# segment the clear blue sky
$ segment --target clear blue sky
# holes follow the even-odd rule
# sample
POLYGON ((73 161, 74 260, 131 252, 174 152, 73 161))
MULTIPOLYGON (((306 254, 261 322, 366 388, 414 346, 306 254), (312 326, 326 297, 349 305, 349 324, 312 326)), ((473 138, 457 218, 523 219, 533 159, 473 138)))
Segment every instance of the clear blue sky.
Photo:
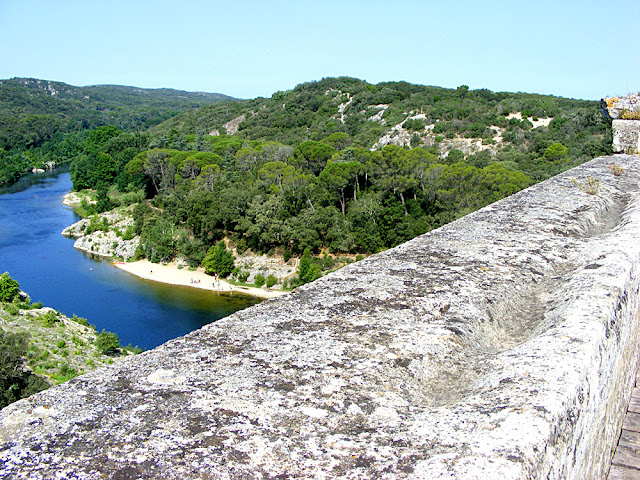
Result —
POLYGON ((351 76, 373 82, 404 80, 416 84, 456 87, 462 84, 497 91, 519 91, 591 99, 640 91, 640 0, 538 0, 534 1, 428 0, 389 1, 279 0, 264 1, 64 0, 0 0, 0 78, 29 77, 60 81, 74 85, 115 84, 223 93, 240 98, 268 97, 276 91, 289 89, 300 83, 332 76, 351 76))

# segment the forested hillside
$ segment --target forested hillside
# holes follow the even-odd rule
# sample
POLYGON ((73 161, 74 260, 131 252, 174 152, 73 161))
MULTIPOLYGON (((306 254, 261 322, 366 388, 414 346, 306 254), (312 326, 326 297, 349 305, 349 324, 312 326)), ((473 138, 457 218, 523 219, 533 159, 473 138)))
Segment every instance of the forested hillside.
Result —
POLYGON ((376 149, 390 143, 405 146, 436 147, 439 155, 447 155, 451 149, 455 158, 460 159, 459 149, 476 167, 497 161, 515 161, 518 168, 539 179, 549 176, 549 163, 536 162, 551 144, 560 143, 567 149, 564 161, 591 158, 609 149, 611 140, 608 124, 600 115, 598 102, 532 94, 470 90, 464 85, 455 89, 415 85, 404 82, 390 82, 373 85, 361 80, 343 77, 302 84, 290 91, 276 93, 269 99, 260 98, 208 106, 178 115, 152 129, 158 147, 182 149, 197 147, 194 140, 208 134, 232 134, 240 139, 274 141, 293 146, 306 141, 336 142, 332 138, 343 138, 344 146, 357 146, 376 149))
MULTIPOLYGON (((182 257, 192 265, 211 264, 215 255, 223 255, 222 238, 239 253, 249 248, 256 252, 280 252, 285 258, 305 252, 370 253, 391 247, 591 158, 610 152, 610 126, 600 115, 598 102, 520 93, 496 93, 486 90, 448 89, 397 82, 374 85, 352 78, 337 78, 302 84, 290 91, 275 93, 271 98, 219 103, 179 114, 143 133, 128 133, 112 127, 102 127, 90 133, 71 167, 75 189, 89 188, 98 190, 97 211, 145 197, 153 200, 137 204, 133 210, 135 226, 127 235, 141 235, 140 255, 157 262, 182 257)), ((301 283, 317 277, 324 266, 317 263, 306 267, 301 283)))
POLYGON ((228 95, 186 92, 167 89, 147 89, 110 85, 101 85, 85 87, 76 87, 59 82, 22 78, 0 80, 0 184, 13 182, 25 171, 36 166, 41 167, 47 162, 64 163, 78 155, 87 132, 101 126, 114 125, 125 131, 143 131, 185 110, 231 99, 228 95))

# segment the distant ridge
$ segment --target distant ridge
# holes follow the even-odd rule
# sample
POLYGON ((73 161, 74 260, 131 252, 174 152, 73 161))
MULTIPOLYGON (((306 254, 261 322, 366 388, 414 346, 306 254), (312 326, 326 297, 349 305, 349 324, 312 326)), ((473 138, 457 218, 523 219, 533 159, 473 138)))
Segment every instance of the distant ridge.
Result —
POLYGON ((79 87, 56 81, 20 77, 0 80, 0 148, 8 149, 16 147, 38 146, 57 132, 64 133, 94 128, 105 125, 114 125, 126 131, 144 130, 161 122, 174 115, 187 110, 234 99, 229 96, 218 93, 190 92, 165 88, 155 89, 116 85, 98 85, 79 87))

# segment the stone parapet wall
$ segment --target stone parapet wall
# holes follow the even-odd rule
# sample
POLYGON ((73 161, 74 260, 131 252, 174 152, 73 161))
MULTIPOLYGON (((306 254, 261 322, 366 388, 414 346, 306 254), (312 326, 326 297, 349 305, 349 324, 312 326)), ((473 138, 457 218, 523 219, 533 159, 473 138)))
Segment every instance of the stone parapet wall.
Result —
POLYGON ((613 134, 612 149, 614 153, 619 153, 636 154, 640 153, 640 120, 613 120, 612 125, 613 134))
POLYGON ((606 472, 631 392, 640 352, 640 213, 638 157, 601 157, 404 244, 341 269, 287 296, 264 302, 107 369, 96 371, 11 405, 0 412, 0 478, 331 478, 518 479, 601 478, 606 472))

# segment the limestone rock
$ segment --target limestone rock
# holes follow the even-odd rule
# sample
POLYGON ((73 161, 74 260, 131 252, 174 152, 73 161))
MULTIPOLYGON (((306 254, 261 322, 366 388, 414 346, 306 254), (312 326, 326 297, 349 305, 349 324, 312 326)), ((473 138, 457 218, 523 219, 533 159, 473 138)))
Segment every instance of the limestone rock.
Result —
POLYGON ((622 97, 617 97, 605 98, 601 100, 601 110, 604 116, 609 119, 631 119, 626 117, 630 114, 634 114, 635 113, 640 115, 640 95, 630 94, 622 97))
POLYGON ((613 120, 612 124, 613 134, 612 149, 614 153, 619 153, 636 154, 640 153, 640 120, 613 120))
POLYGON ((138 236, 125 240, 121 234, 129 227, 133 225, 133 220, 131 216, 124 214, 122 211, 114 210, 100 214, 98 223, 102 223, 104 218, 109 226, 109 231, 97 230, 88 234, 86 232, 91 222, 90 218, 83 219, 64 229, 62 235, 78 239, 74 244, 74 248, 90 254, 109 258, 116 257, 122 257, 125 261, 134 256, 140 241, 138 236))

